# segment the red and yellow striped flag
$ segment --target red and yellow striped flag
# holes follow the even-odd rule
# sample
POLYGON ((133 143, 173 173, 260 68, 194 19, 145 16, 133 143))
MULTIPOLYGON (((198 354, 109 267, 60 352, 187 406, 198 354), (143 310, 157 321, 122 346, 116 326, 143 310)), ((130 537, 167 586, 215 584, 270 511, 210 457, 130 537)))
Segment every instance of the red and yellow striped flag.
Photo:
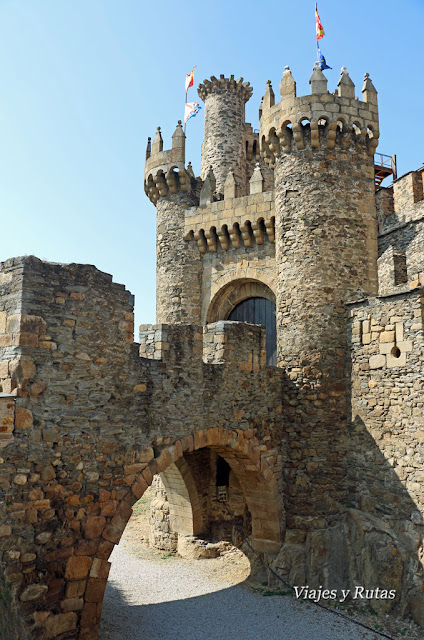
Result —
POLYGON ((324 31, 318 12, 317 7, 317 3, 315 3, 315 9, 316 29, 316 40, 319 41, 325 35, 324 31))
POLYGON ((187 94, 188 89, 192 86, 193 86, 194 78, 194 73, 195 65, 190 73, 186 75, 185 88, 185 93, 187 94))

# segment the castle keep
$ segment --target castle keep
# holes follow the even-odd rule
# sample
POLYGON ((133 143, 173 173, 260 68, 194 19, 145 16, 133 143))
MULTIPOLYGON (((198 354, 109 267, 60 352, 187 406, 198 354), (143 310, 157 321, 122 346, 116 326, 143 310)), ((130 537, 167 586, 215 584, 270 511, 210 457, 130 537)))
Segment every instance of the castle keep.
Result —
POLYGON ((185 136, 180 122, 173 133, 171 150, 164 150, 160 128, 147 147, 144 186, 157 211, 157 325, 141 325, 139 343, 133 343, 133 298, 126 289, 92 266, 52 264, 28 256, 4 261, 0 275, 0 568, 5 578, 0 590, 11 597, 1 630, 20 629, 20 637, 97 639, 111 551, 119 541, 135 503, 160 473, 171 514, 161 544, 173 544, 187 536, 236 539, 237 531, 227 506, 255 549, 291 584, 345 590, 356 585, 397 591, 394 600, 373 600, 373 607, 385 613, 393 607, 424 625, 423 531, 424 497, 423 409, 424 231, 423 169, 405 174, 389 188, 376 188, 375 152, 379 136, 377 91, 367 73, 359 100, 345 67, 334 93, 328 91, 326 78, 316 64, 310 80, 311 94, 299 97, 289 67, 284 68, 278 100, 269 81, 259 107, 259 133, 245 122, 245 104, 253 95, 249 83, 222 76, 204 81, 197 90, 206 107, 200 178, 185 159, 185 136))

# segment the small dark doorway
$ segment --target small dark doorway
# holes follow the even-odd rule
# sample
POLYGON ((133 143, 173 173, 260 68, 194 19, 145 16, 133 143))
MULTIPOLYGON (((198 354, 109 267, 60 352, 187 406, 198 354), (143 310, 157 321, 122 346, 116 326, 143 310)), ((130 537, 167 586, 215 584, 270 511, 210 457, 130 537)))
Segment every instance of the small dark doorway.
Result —
POLYGON ((271 300, 261 297, 252 297, 244 300, 234 307, 227 319, 233 321, 241 321, 256 324, 264 325, 266 329, 266 346, 267 364, 275 367, 277 363, 276 356, 276 305, 271 300))

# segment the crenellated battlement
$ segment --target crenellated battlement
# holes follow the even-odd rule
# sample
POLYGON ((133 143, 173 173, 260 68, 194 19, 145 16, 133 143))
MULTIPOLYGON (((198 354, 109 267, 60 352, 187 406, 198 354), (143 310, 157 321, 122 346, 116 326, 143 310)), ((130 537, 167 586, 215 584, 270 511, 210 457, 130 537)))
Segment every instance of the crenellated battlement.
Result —
POLYGON ((215 76, 211 76, 210 80, 205 79, 198 87, 198 96, 205 102, 209 95, 218 93, 231 92, 241 96, 245 103, 249 100, 253 92, 253 88, 251 87, 249 82, 244 82, 242 77, 235 81, 233 74, 229 78, 225 78, 223 74, 221 74, 219 80, 215 76))
POLYGON ((296 83, 288 66, 285 68, 280 85, 281 101, 275 105, 275 95, 269 80, 259 111, 260 126, 261 154, 269 166, 274 167, 275 159, 282 153, 288 153, 305 149, 334 149, 337 143, 342 150, 353 149, 352 143, 372 157, 378 144, 379 129, 377 91, 366 73, 362 91, 362 102, 355 95, 355 86, 344 66, 337 87, 333 94, 329 93, 327 86, 327 79, 316 62, 310 81, 311 95, 297 97, 296 92, 296 83))
POLYGON ((144 186, 145 192, 154 205, 160 198, 180 191, 188 193, 195 189, 195 178, 190 162, 186 169, 185 162, 185 136, 180 119, 172 138, 172 147, 168 150, 163 150, 163 141, 160 128, 159 126, 152 143, 150 138, 148 139, 144 177, 144 186))
POLYGON ((237 249, 275 242, 275 220, 274 197, 273 191, 264 192, 260 191, 247 196, 210 203, 200 208, 195 207, 185 210, 185 218, 184 237, 186 241, 196 241, 201 254, 222 250, 237 249))

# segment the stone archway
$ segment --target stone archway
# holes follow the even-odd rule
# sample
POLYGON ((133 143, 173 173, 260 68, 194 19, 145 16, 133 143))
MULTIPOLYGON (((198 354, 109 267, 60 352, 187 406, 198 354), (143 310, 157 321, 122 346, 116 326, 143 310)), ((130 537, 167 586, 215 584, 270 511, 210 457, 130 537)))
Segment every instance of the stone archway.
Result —
MULTIPOLYGON (((227 461, 236 473, 242 487, 252 518, 252 545, 255 550, 270 555, 276 555, 281 547, 282 507, 275 476, 262 454, 262 448, 255 438, 248 440, 242 434, 222 428, 215 428, 203 431, 197 431, 176 441, 172 444, 164 447, 158 455, 152 457, 149 462, 136 464, 128 471, 136 471, 139 466, 145 467, 135 474, 130 490, 120 503, 115 514, 102 532, 102 538, 110 544, 109 556, 114 546, 119 543, 128 521, 132 514, 132 506, 152 483, 154 474, 164 473, 183 457, 184 453, 207 447, 214 450, 227 461)), ((90 617, 84 618, 84 612, 87 607, 92 608, 90 602, 85 602, 81 623, 79 640, 96 639, 99 628, 102 602, 110 566, 108 559, 101 557, 93 557, 89 575, 87 588, 90 594, 90 586, 95 578, 98 585, 98 596, 95 621, 90 617), (96 572, 105 576, 91 577, 94 566, 96 572)), ((84 564, 83 559, 75 561, 71 558, 69 564, 84 564)))
MULTIPOLYGON (((79 538, 72 546, 66 546, 66 538, 57 537, 56 547, 48 555, 49 568, 55 569, 55 575, 50 574, 48 579, 41 573, 27 575, 29 579, 19 590, 21 613, 31 625, 29 637, 53 639, 66 633, 66 637, 81 640, 97 640, 99 631, 103 598, 110 567, 109 557, 114 547, 120 540, 132 512, 132 507, 150 485, 155 474, 164 472, 176 465, 183 469, 183 454, 207 447, 215 451, 226 460, 238 476, 252 519, 251 543, 256 551, 272 556, 276 555, 281 547, 282 503, 274 468, 276 463, 272 451, 267 451, 253 434, 224 428, 213 428, 194 432, 172 442, 170 438, 164 438, 159 445, 157 438, 150 447, 145 445, 136 454, 134 463, 124 465, 124 475, 115 493, 102 489, 102 477, 99 478, 98 491, 88 496, 81 496, 75 503, 77 513, 73 521, 78 526, 79 538), (78 505, 87 504, 84 514, 78 505), (56 603, 52 612, 52 597, 56 603)), ((68 502, 69 509, 75 500, 71 495, 68 502)), ((45 539, 53 540, 50 533, 45 539)))
POLYGON ((171 463, 165 470, 161 472, 160 477, 165 488, 168 501, 170 516, 170 523, 172 531, 178 534, 192 536, 202 533, 203 527, 203 521, 199 497, 194 480, 189 467, 182 456, 175 463, 171 463))
POLYGON ((207 312, 206 323, 212 323, 220 320, 227 319, 232 310, 240 303, 248 298, 265 298, 275 303, 275 295, 271 288, 265 283, 253 278, 237 278, 223 284, 215 294, 212 299, 207 312))

